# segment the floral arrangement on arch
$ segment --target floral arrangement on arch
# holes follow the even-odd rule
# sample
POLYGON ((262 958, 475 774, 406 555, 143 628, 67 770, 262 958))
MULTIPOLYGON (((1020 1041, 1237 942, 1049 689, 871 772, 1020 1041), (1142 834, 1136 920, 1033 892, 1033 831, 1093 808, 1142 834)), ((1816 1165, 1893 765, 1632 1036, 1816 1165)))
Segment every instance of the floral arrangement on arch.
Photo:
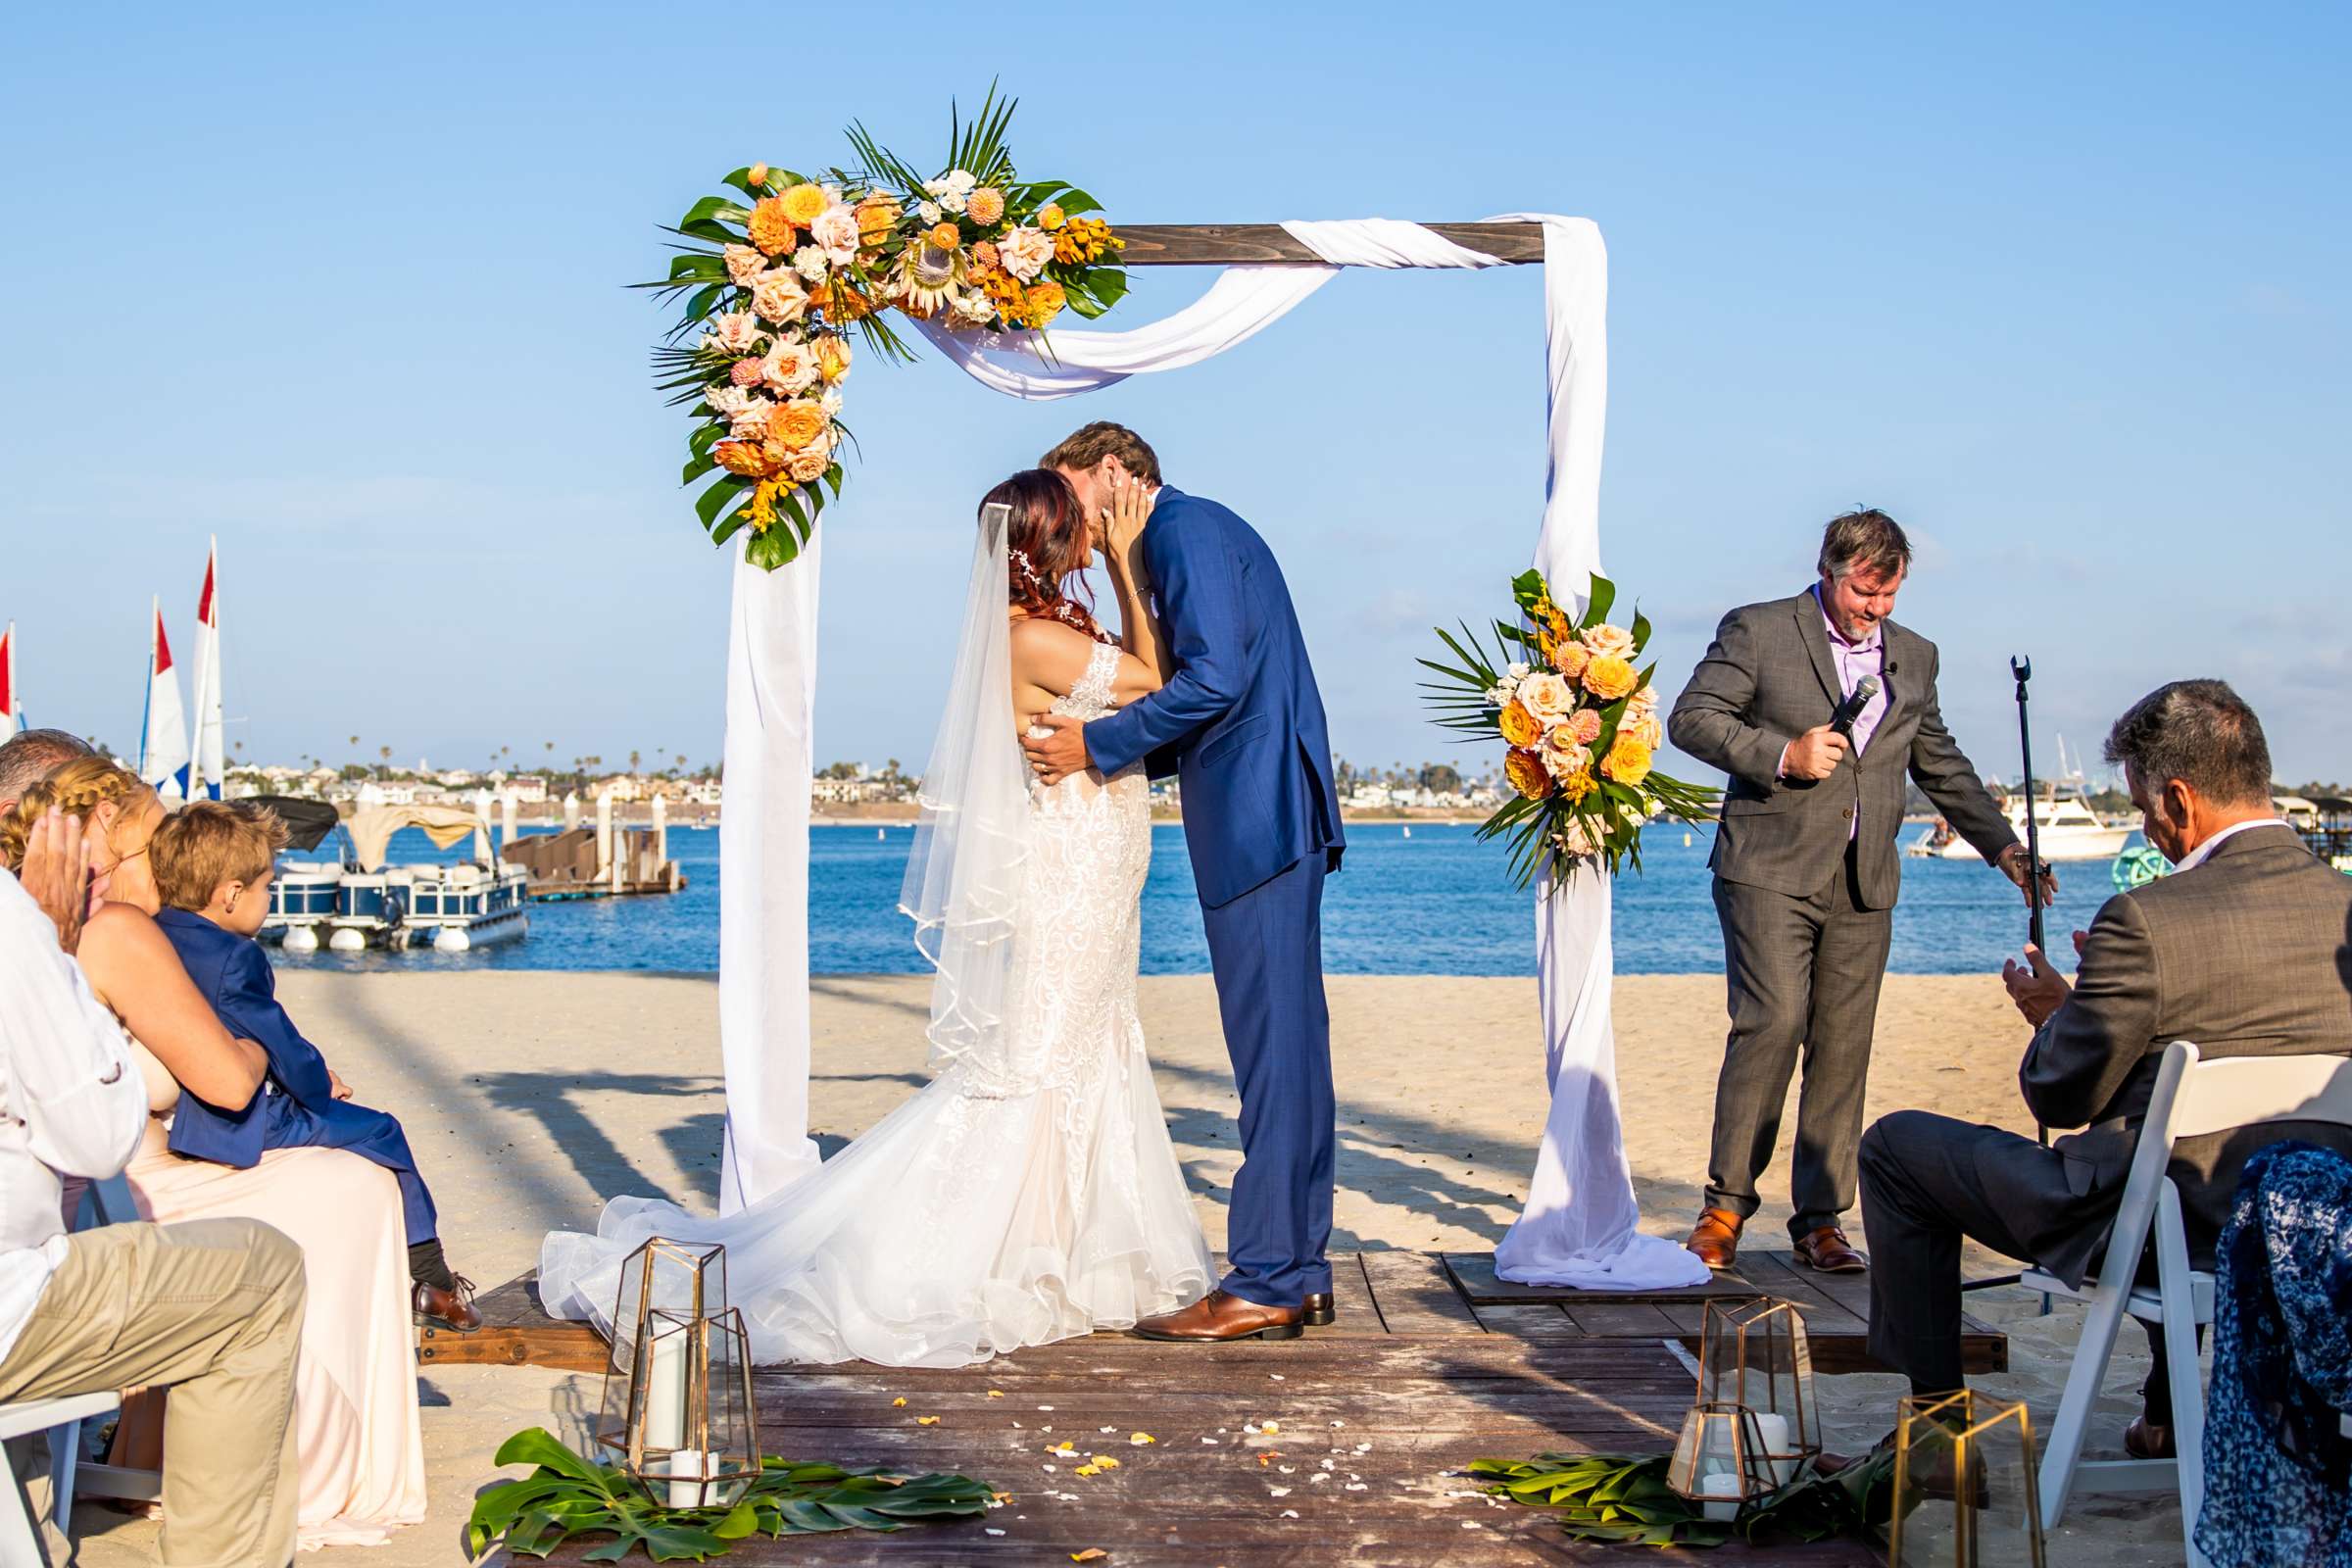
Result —
POLYGON ((1479 828, 1479 839, 1508 836, 1513 873, 1522 887, 1544 869, 1561 885, 1579 868, 1598 864, 1614 875, 1628 857, 1639 870, 1641 829, 1654 815, 1681 821, 1705 821, 1717 791, 1656 772, 1653 758, 1665 739, 1653 679, 1656 664, 1636 667, 1650 636, 1649 622, 1637 612, 1629 629, 1607 621, 1616 587, 1595 572, 1581 619, 1561 609, 1541 573, 1531 569, 1512 581, 1520 620, 1493 622, 1499 641, 1493 657, 1465 623, 1460 637, 1436 629, 1458 663, 1418 661, 1444 679, 1422 682, 1436 723, 1506 746, 1503 770, 1514 795, 1479 828), (1525 658, 1507 661, 1502 654, 1515 645, 1525 658))
POLYGON ((1061 181, 1020 181, 1004 142, 1014 101, 997 102, 994 89, 968 126, 954 118, 945 169, 927 176, 855 124, 847 134, 862 168, 803 173, 761 163, 739 169, 723 179, 741 196, 706 196, 670 230, 681 238, 665 280, 640 285, 685 301, 681 318, 656 355, 657 384, 697 416, 681 482, 718 476, 696 500, 697 514, 715 545, 745 535, 745 560, 770 570, 795 559, 843 482, 843 390, 854 360, 852 340, 887 359, 911 360, 913 354, 887 319, 891 311, 960 331, 1042 331, 1066 309, 1086 318, 1099 317, 1127 292, 1118 239, 1088 193, 1061 181))

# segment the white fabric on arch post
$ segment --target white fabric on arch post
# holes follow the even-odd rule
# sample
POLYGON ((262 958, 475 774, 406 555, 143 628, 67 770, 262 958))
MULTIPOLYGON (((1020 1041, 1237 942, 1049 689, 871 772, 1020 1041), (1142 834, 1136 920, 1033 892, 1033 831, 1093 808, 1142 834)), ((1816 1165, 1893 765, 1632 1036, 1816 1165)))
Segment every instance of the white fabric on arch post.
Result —
POLYGON ((737 559, 731 599, 720 835, 720 930, 719 1025, 727 1110, 718 1206, 723 1217, 756 1202, 817 1167, 819 1151, 807 1134, 810 1031, 808 952, 808 837, 812 771, 811 736, 822 525, 793 564, 771 572, 737 559))
MULTIPOLYGON (((763 1172, 797 1171, 813 1153, 806 1139, 808 706, 776 702, 790 675, 813 675, 814 564, 812 556, 774 575, 807 579, 804 622, 785 623, 782 589, 748 590, 740 566, 729 682, 728 795, 740 800, 739 751, 760 823, 749 865, 740 863, 729 810, 722 835, 722 900, 730 910, 752 898, 761 909, 722 923, 721 1014, 729 1092, 726 1211, 774 1188, 754 1185, 763 1172), (794 726, 785 738, 736 737, 737 724, 794 726), (789 671, 747 662, 762 649, 791 661, 789 671), (767 701, 737 692, 758 681, 767 701), (794 1014, 780 1030, 774 1003, 794 1014), (768 611, 747 617, 747 598, 768 611), (797 900, 798 923, 779 906, 797 900)), ((1609 887, 1601 876, 1581 876, 1538 904, 1539 982, 1552 1102, 1527 1209, 1497 1251, 1498 1269, 1513 1280, 1622 1290, 1656 1289, 1705 1278, 1704 1265, 1671 1241, 1641 1235, 1617 1111, 1610 1014, 1609 887)), ((955 334, 932 322, 917 323, 942 354, 989 388, 1033 402, 1096 391, 1131 374, 1192 366, 1255 335, 1348 267, 1476 268, 1504 265, 1408 221, 1362 220, 1282 225, 1330 266, 1228 268, 1201 299, 1162 319, 1124 331, 1054 331, 1047 358, 1028 337, 955 334)), ((1544 515, 1535 562, 1563 593, 1577 593, 1597 564, 1597 500, 1606 395, 1606 251, 1591 220, 1521 213, 1509 218, 1544 225, 1549 460, 1544 515)))

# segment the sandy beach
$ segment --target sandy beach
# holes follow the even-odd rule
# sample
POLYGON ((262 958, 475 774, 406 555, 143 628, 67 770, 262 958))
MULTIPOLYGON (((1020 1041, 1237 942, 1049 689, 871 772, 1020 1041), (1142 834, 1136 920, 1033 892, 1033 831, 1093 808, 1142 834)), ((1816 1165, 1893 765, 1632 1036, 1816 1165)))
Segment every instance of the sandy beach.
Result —
MULTIPOLYGON (((531 1267, 547 1229, 590 1225, 605 1198, 650 1192, 707 1207, 713 1199, 722 1121, 714 977, 544 972, 357 975, 285 971, 279 995, 364 1100, 400 1114, 434 1185, 452 1261, 487 1289, 531 1267)), ((1516 979, 1341 977, 1330 981, 1341 1122, 1336 1248, 1491 1250, 1523 1200, 1544 1102, 1533 982, 1516 979)), ((1702 975, 1621 979, 1616 992, 1618 1063, 1630 1155, 1648 1230, 1679 1235, 1695 1211, 1723 1028, 1721 979, 1702 975)), ((1884 991, 1870 1099, 1873 1114, 1917 1105, 2029 1131, 2013 1081, 2025 1031, 1993 979, 1892 976, 1884 991)), ((385 1548, 304 1557, 394 1568, 463 1561, 463 1522, 502 1437, 534 1422, 574 1434, 598 1380, 532 1368, 440 1367, 423 1381, 432 1517, 385 1548)), ((912 977, 819 977, 816 987, 811 1130, 829 1152, 921 1086, 928 982, 912 977)), ((1207 976, 1146 977, 1142 999, 1166 1114, 1213 1247, 1223 1245, 1222 1190, 1236 1161, 1233 1095, 1207 976)), ((2050 1553, 2053 1565, 2179 1560, 2178 1510, 2168 1499, 2079 1498, 2050 1553)), ((2068 1308, 2037 1318, 2038 1298, 2011 1289, 1976 1295, 1971 1308, 2011 1332, 2013 1372, 1982 1382, 1991 1394, 2030 1398, 2041 1429, 2054 1406, 2077 1318, 2068 1308)), ((1898 1379, 1861 1375, 1824 1380, 1833 1446, 1863 1446, 1890 1425, 1898 1379)), ((153 1560, 154 1526, 82 1506, 82 1562, 96 1568, 153 1560)), ((2141 1366, 2137 1334, 2127 1330, 2093 1450, 2114 1453, 2141 1366)), ((1784 1246, 1786 1133, 1754 1236, 1784 1246)), ((1980 1255, 1975 1272, 2006 1271, 1980 1255)))

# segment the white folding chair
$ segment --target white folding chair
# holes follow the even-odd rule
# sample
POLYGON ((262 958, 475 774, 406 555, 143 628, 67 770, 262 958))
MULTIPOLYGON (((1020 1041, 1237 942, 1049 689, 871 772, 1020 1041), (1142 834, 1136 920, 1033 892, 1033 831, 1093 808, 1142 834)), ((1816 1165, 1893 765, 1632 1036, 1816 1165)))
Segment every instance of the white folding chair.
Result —
POLYGON ((2352 1124, 2352 1058, 2334 1055, 2201 1058, 2196 1045, 2179 1040, 2166 1048, 2098 1276, 2079 1290, 2035 1269, 2023 1273, 2023 1287, 2083 1301, 2089 1307, 2041 1464, 2039 1491, 2045 1530, 2055 1528, 2075 1486, 2091 1491, 2179 1491, 2187 1559, 2192 1568, 2208 1568, 2192 1538, 2204 1492, 2203 1440, 2204 1401, 2195 1330, 2214 1319, 2214 1277, 2189 1266, 2180 1195, 2166 1171, 2175 1141, 2283 1119, 2352 1124), (2173 1427, 2179 1460, 2082 1460, 2083 1441, 2123 1319, 2127 1314, 2161 1327, 2170 1370, 2173 1427), (2156 1248, 2158 1283, 2152 1290, 2133 1283, 2152 1230, 2156 1248))
MULTIPOLYGON (((118 1408, 121 1396, 112 1390, 81 1396, 0 1404, 0 1441, 46 1431, 48 1439, 54 1515, 60 1531, 70 1529, 82 1420, 118 1408)), ((33 1522, 25 1509, 14 1480, 0 1470, 9 1496, 0 1505, 0 1564, 31 1563, 42 1560, 33 1522)))

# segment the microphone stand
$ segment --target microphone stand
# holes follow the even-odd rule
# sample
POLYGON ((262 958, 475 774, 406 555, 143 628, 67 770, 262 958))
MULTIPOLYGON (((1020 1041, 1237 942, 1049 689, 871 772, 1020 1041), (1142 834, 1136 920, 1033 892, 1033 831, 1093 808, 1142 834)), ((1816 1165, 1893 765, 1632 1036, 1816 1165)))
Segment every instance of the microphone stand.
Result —
MULTIPOLYGON (((2028 714, 2028 684, 2032 676, 2031 656, 2012 656, 2011 668, 2015 681, 2015 700, 2018 710, 2027 835, 2028 871, 2026 897, 2029 912, 2029 940, 2047 961, 2048 953, 2041 891, 2041 861, 2039 857, 2034 781, 2031 759, 2030 726, 2028 714)), ((2049 1147, 2049 1130, 2036 1119, 2036 1137, 2041 1148, 2049 1147)), ((2043 1295, 2039 1315, 2047 1316, 2053 1309, 2052 1298, 2043 1295)))

